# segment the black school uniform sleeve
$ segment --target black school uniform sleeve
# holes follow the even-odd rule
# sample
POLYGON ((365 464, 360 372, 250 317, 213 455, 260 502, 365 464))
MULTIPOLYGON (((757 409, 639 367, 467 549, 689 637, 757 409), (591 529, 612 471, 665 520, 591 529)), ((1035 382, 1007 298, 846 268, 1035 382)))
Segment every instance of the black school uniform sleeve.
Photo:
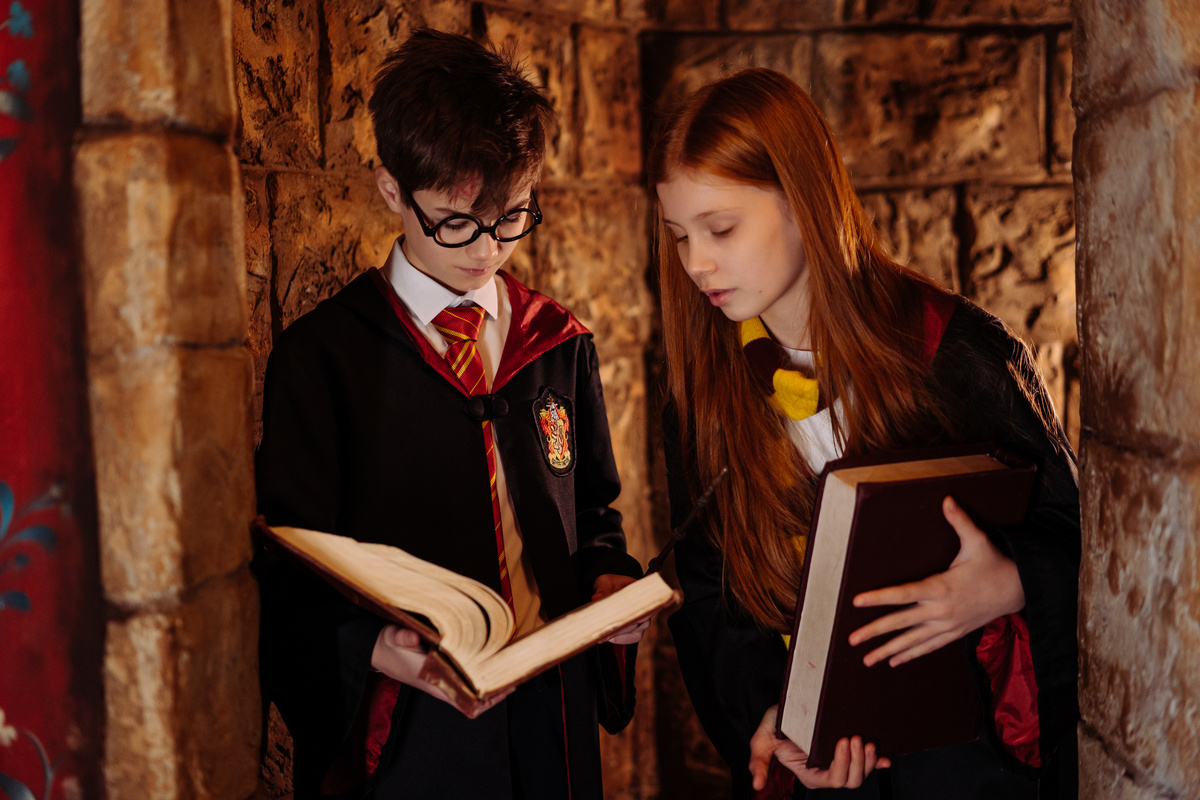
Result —
POLYGON ((1053 768, 1057 748, 1065 748, 1066 771, 1073 773, 1073 748, 1078 710, 1076 683, 1078 658, 1076 624, 1081 537, 1077 469, 1073 453, 1027 347, 1008 333, 1001 321, 963 300, 953 316, 932 367, 933 384, 954 398, 961 413, 957 438, 963 441, 996 441, 1037 464, 1038 472, 1027 518, 1022 524, 992 532, 997 543, 1017 564, 1026 600, 1023 614, 1029 626, 1031 651, 1038 690, 1039 741, 1043 768, 1053 768))
MULTIPOLYGON (((685 685, 701 725, 732 773, 734 798, 750 796, 749 741, 767 709, 779 701, 787 653, 779 634, 759 627, 739 607, 722 579, 722 558, 703 531, 697 526, 674 549, 677 576, 684 596, 682 606, 668 619, 685 685)), ((678 425, 673 408, 666 409, 663 419, 664 441, 672 526, 677 526, 692 508, 685 472, 688 468, 679 445, 678 425)))
MULTIPOLYGON (((357 608, 309 570, 271 550, 259 548, 253 565, 260 584, 262 603, 260 657, 264 694, 279 707, 296 741, 295 782, 298 789, 318 786, 359 711, 373 646, 384 621, 357 608)), ((311 322, 325 313, 322 309, 297 322, 282 334, 270 357, 265 382, 263 439, 255 458, 259 510, 269 523, 336 532, 338 528, 342 479, 338 449, 339 413, 325 364, 326 352, 321 338, 310 334, 311 322)))

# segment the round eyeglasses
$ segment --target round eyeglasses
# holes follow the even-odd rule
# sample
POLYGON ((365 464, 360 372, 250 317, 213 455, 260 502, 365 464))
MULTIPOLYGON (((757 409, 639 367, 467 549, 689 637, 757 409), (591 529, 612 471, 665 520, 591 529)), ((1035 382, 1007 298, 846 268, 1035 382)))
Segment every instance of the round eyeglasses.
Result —
POLYGON ((415 212, 424 234, 443 247, 453 248, 464 247, 472 243, 482 234, 491 235, 497 242, 511 242, 528 235, 544 219, 534 191, 530 191, 531 208, 517 208, 509 210, 491 226, 485 226, 474 217, 462 214, 454 214, 444 218, 434 225, 428 224, 426 216, 409 194, 409 203, 415 212))

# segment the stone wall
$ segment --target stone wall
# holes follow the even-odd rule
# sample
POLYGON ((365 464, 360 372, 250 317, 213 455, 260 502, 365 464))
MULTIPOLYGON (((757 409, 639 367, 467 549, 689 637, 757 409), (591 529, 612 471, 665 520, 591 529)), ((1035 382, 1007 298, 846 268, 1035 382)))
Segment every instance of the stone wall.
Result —
MULTIPOLYGON (((784 71, 809 92, 830 121, 861 197, 898 258, 995 313, 1034 348, 1054 402, 1074 441, 1078 441, 1078 341, 1075 330, 1074 233, 1071 158, 1074 117, 1070 102, 1072 56, 1069 3, 999 0, 856 0, 797 3, 784 0, 646 0, 640 42, 647 115, 703 83, 749 65, 784 71)), ((727 785, 727 773, 692 716, 678 678, 668 635, 658 643, 660 779, 668 797, 720 796, 727 785)), ((655 463, 656 499, 666 497, 655 463)))
POLYGON ((257 590, 249 572, 248 522, 254 514, 250 401, 254 380, 245 342, 246 331, 242 192, 232 142, 237 110, 230 64, 230 10, 227 0, 167 0, 158 3, 91 0, 81 5, 82 128, 74 165, 87 330, 86 352, 97 484, 105 646, 103 676, 106 713, 104 777, 108 799, 234 800, 251 796, 257 785, 260 703, 257 676, 257 590))
POLYGON ((1083 354, 1082 467, 1084 558, 1081 574, 1081 797, 1139 800, 1196 796, 1200 788, 1200 580, 1197 538, 1200 525, 1200 241, 1200 6, 1161 0, 1085 0, 1076 4, 1074 101, 1080 123, 1075 140, 1083 354))
MULTIPOLYGON (((382 264, 401 227, 375 189, 371 171, 377 164, 367 102, 374 70, 386 53, 420 25, 487 38, 502 46, 513 43, 534 79, 546 88, 560 116, 561 131, 552 143, 539 198, 546 220, 533 236, 523 241, 508 268, 518 279, 566 304, 596 336, 617 460, 625 489, 618 501, 632 552, 644 561, 651 555, 647 466, 644 361, 653 310, 644 279, 648 253, 646 198, 639 187, 641 146, 635 29, 613 0, 490 3, 305 0, 284 4, 255 0, 235 0, 233 9, 235 80, 241 108, 240 159, 244 176, 250 345, 256 359, 256 414, 261 412, 261 378, 275 334, 365 269, 382 264)), ((611 796, 654 796, 653 684, 649 661, 639 676, 639 700, 646 711, 620 737, 603 737, 607 787, 611 796)), ((287 738, 274 733, 268 751, 266 794, 287 794, 287 738)))

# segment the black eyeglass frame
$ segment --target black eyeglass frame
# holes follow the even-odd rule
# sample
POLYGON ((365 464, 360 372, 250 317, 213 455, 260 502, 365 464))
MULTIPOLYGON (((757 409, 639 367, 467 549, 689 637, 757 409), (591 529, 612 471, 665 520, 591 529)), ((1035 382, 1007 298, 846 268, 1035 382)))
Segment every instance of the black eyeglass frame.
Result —
POLYGON ((518 240, 530 234, 544 220, 536 195, 536 191, 531 190, 530 195, 531 208, 521 207, 508 210, 490 226, 486 226, 475 217, 464 214, 453 214, 444 218, 434 225, 429 225, 425 214, 416 203, 410 192, 406 192, 409 205, 415 212, 423 233, 440 246, 448 248, 461 248, 469 245, 478 239, 481 234, 488 234, 498 242, 509 242, 518 240), (476 225, 475 233, 468 239, 460 243, 446 243, 437 238, 437 231, 446 224, 455 220, 468 220, 476 225), (510 237, 499 236, 496 231, 502 220, 520 212, 529 212, 533 218, 533 224, 526 230, 516 236, 510 237))

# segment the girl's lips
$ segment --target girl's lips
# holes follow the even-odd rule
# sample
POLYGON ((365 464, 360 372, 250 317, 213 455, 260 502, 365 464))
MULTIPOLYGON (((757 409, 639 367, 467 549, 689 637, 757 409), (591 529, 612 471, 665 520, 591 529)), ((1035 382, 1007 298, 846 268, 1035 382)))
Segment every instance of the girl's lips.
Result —
POLYGON ((704 292, 713 306, 720 307, 725 304, 732 295, 734 290, 730 289, 724 290, 708 291, 704 292))

